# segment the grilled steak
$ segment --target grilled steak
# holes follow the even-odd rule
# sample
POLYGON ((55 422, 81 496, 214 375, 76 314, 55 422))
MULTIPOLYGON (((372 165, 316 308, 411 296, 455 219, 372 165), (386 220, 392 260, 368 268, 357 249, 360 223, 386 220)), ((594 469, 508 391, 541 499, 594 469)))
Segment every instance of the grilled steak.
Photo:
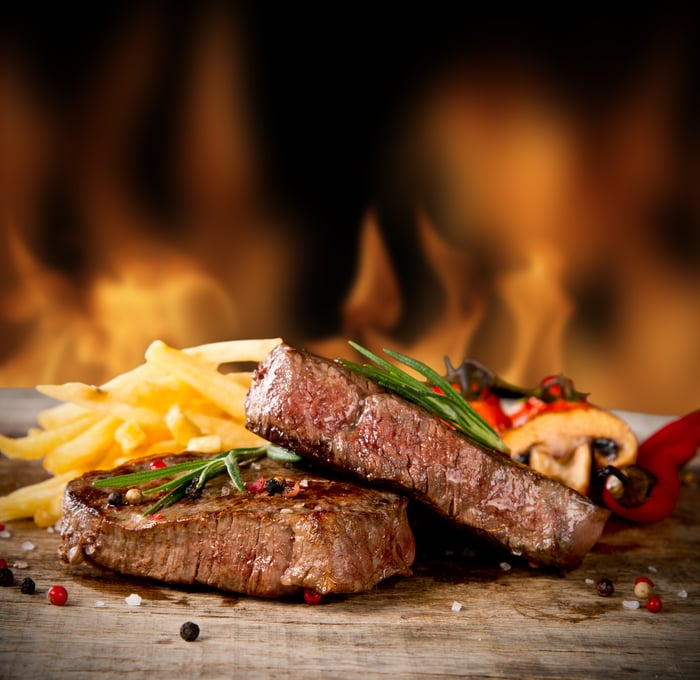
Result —
MULTIPOLYGON (((406 517, 406 499, 393 493, 329 479, 264 458, 259 469, 242 468, 244 482, 281 477, 288 483, 300 482, 299 493, 295 497, 235 491, 225 474, 210 480, 197 500, 185 499, 161 511, 157 519, 143 516, 153 499, 138 506, 110 506, 106 500, 114 488, 94 488, 95 479, 146 469, 147 462, 131 463, 109 473, 91 472, 69 483, 64 496, 61 551, 64 560, 74 564, 85 561, 126 574, 184 584, 203 584, 240 593, 269 597, 284 596, 306 588, 322 593, 367 591, 390 575, 408 575, 415 552, 414 539, 406 517)), ((171 457, 179 463, 194 453, 171 457)))
POLYGON ((480 536, 498 543, 514 553, 539 564, 569 568, 576 566, 600 536, 609 513, 575 491, 499 453, 477 446, 421 409, 334 362, 281 344, 257 368, 246 400, 247 426, 255 433, 328 466, 348 471, 362 478, 403 491, 457 523, 468 526, 480 536))

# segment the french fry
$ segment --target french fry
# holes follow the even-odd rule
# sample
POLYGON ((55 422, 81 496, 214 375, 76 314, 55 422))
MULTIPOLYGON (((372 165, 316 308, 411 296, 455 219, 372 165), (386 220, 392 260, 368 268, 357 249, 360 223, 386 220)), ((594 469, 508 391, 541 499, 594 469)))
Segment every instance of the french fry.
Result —
POLYGON ((283 342, 281 338, 271 338, 267 339, 252 339, 228 341, 206 344, 181 350, 194 359, 215 365, 220 365, 225 363, 246 362, 260 362, 275 347, 283 342))
POLYGON ((134 421, 125 421, 119 425, 115 431, 114 438, 119 445, 120 449, 123 454, 127 454, 145 443, 148 439, 148 434, 140 424, 134 421))
POLYGON ((224 364, 259 362, 282 341, 279 337, 267 339, 218 342, 178 350, 156 340, 146 351, 146 363, 114 377, 98 387, 77 382, 37 386, 37 390, 64 402, 42 410, 37 417, 39 427, 31 428, 24 437, 11 438, 0 435, 0 451, 12 458, 43 459, 44 468, 55 476, 42 482, 19 489, 0 499, 0 521, 32 517, 38 526, 52 526, 60 517, 64 489, 68 480, 94 469, 109 470, 136 458, 179 453, 187 449, 204 453, 212 453, 231 448, 259 446, 264 440, 245 429, 244 397, 251 384, 251 373, 247 371, 222 373, 218 368, 224 364))
POLYGON ((173 453, 173 454, 180 453, 186 450, 186 446, 180 445, 176 440, 162 440, 154 443, 149 446, 142 452, 144 457, 148 456, 168 454, 173 453))
POLYGON ((90 410, 72 403, 61 403, 43 410, 37 414, 37 423, 44 429, 55 429, 71 422, 90 412, 90 410))
POLYGON ((140 458, 145 456, 144 449, 148 444, 144 446, 138 447, 126 453, 121 448, 117 443, 109 448, 102 458, 98 462, 94 464, 93 469, 106 470, 111 470, 118 466, 135 459, 140 458))
POLYGON ((217 453, 222 451, 222 446, 221 437, 217 434, 210 434, 191 438, 187 445, 187 450, 204 453, 217 453))
POLYGON ((31 433, 24 437, 14 438, 0 435, 0 451, 10 458, 33 459, 38 459, 47 455, 55 448, 72 440, 93 425, 102 417, 98 414, 92 413, 85 413, 77 419, 55 429, 31 433))
POLYGON ((220 436, 222 445, 222 450, 239 447, 254 447, 262 445, 265 441, 261 437, 246 429, 243 422, 234 420, 230 418, 225 418, 213 416, 201 413, 194 412, 188 415, 192 421, 200 428, 202 432, 208 434, 215 433, 220 436))
POLYGON ((0 521, 10 521, 27 517, 32 517, 38 508, 42 507, 45 501, 57 497, 62 497, 66 483, 80 474, 73 471, 69 471, 31 485, 23 487, 5 496, 0 498, 0 521))
POLYGON ((65 443, 50 452, 45 458, 43 464, 45 469, 56 475, 63 473, 69 470, 91 470, 103 456, 105 452, 114 441, 114 434, 121 421, 113 416, 106 416, 79 435, 73 440, 65 443))
POLYGON ((42 505, 35 510, 33 517, 35 524, 40 527, 47 527, 55 525, 61 519, 64 490, 64 488, 51 497, 45 500, 42 505))
POLYGON ((203 433, 199 427, 186 415, 182 411, 179 405, 175 403, 168 411, 165 416, 165 423, 173 437, 178 443, 184 446, 188 446, 188 442, 194 438, 201 437, 203 433))
POLYGON ((235 417, 242 418, 244 414, 244 402, 246 391, 240 384, 221 373, 215 368, 203 365, 192 356, 166 345, 163 341, 155 340, 146 351, 146 361, 162 371, 173 375, 188 384, 223 410, 235 417))
POLYGON ((250 388, 252 380, 252 376, 251 372, 232 372, 226 374, 229 379, 236 382, 242 386, 246 391, 250 388))
POLYGON ((148 408, 132 405, 123 401, 111 390, 76 382, 59 385, 38 385, 36 389, 42 393, 52 397, 77 404, 86 408, 116 416, 124 420, 129 420, 149 424, 158 424, 161 420, 161 414, 148 408))

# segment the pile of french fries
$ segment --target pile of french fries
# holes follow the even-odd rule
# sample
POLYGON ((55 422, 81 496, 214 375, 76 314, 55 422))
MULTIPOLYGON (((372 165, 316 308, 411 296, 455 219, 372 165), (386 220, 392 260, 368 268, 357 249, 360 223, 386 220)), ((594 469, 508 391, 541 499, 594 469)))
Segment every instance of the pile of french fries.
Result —
POLYGON ((44 481, 21 488, 0 499, 0 522, 32 517, 38 526, 52 526, 60 519, 63 494, 67 482, 91 470, 109 470, 130 460, 152 455, 190 451, 213 453, 239 447, 258 446, 264 441, 244 427, 244 399, 251 380, 250 371, 226 372, 220 369, 223 365, 261 361, 281 340, 280 338, 220 342, 178 350, 159 340, 152 342, 145 352, 145 363, 112 379, 99 387, 76 382, 37 386, 37 391, 64 402, 38 413, 37 426, 23 437, 15 438, 0 435, 0 451, 8 457, 16 459, 43 459, 43 466, 52 476, 44 481))

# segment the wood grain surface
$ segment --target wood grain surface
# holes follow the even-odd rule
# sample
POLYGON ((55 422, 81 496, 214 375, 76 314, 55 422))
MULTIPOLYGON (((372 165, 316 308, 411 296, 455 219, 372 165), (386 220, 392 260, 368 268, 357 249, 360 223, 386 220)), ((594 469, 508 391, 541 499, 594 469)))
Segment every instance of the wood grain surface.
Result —
MULTIPOLYGON (((610 520, 600 542, 577 570, 561 574, 538 570, 497 555, 480 553, 458 536, 422 543, 412 577, 390 580, 367 594, 330 597, 315 606, 298 600, 272 601, 192 587, 177 587, 125 577, 84 566, 68 568, 57 560, 60 535, 24 521, 7 524, 11 537, 0 539, 0 553, 14 571, 15 585, 0 589, 0 678, 329 678, 418 677, 541 678, 700 678, 700 489, 692 480, 685 486, 673 517, 646 528, 610 520), (624 608, 623 601, 633 599, 633 581, 639 574, 652 577, 665 608, 657 614, 624 608), (64 584, 70 595, 66 607, 49 605, 45 593, 52 584, 64 584), (198 623, 201 633, 195 642, 185 642, 178 633, 185 620, 198 623), (591 582, 603 577, 613 580, 616 592, 609 598, 600 597, 591 582), (34 579, 38 588, 34 595, 21 594, 19 584, 26 575, 34 579), (141 606, 128 606, 124 599, 134 592, 142 598, 141 606)), ((0 494, 45 476, 39 464, 0 459, 0 494)), ((28 419, 29 400, 20 414, 28 419)), ((691 469, 698 470, 697 456, 691 469)))

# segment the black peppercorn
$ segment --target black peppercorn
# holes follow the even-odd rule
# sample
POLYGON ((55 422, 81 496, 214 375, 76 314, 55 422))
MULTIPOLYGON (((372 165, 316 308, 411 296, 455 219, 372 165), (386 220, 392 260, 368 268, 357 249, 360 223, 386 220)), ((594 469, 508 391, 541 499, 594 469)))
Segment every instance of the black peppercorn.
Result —
POLYGON ((198 486, 199 479, 195 477, 190 484, 186 487, 185 494, 189 499, 194 500, 198 499, 202 494, 202 488, 198 486))
POLYGON ((7 568, 8 567, 0 568, 0 586, 9 586, 13 585, 14 581, 14 575, 11 569, 7 568))
POLYGON ((195 622, 188 621, 181 625, 180 632, 180 636, 186 641, 192 641, 196 640, 199 634, 199 627, 195 622))
POLYGON ((597 593, 602 597, 607 597, 611 596, 614 592, 614 586, 611 580, 607 578, 604 578, 597 581, 595 585, 597 593))
POLYGON ((23 594, 34 594, 36 589, 36 585, 32 578, 26 577, 22 582, 20 587, 23 594))
POLYGON ((270 496, 283 492, 285 487, 283 482, 276 478, 270 478, 265 481, 265 489, 270 496))
POLYGON ((112 491, 109 495, 107 499, 107 504, 114 506, 119 506, 123 505, 123 500, 121 492, 117 491, 112 491))

